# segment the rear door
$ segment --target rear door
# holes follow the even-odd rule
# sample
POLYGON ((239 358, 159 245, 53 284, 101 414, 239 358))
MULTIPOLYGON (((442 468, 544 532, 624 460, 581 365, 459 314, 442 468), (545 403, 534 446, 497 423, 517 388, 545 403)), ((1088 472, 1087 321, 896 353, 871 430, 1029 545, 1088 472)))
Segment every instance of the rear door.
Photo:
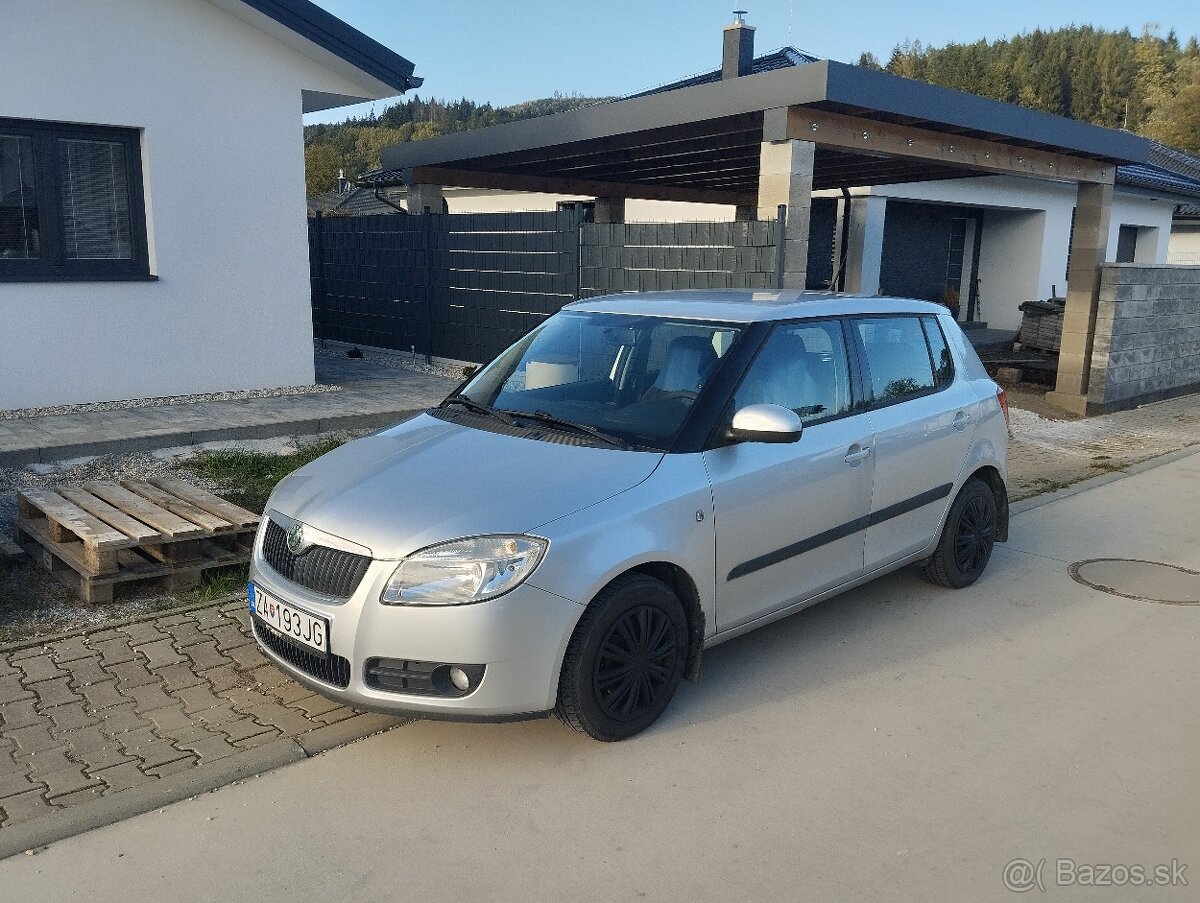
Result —
POLYGON ((865 567, 868 573, 927 547, 934 538, 966 460, 980 417, 980 403, 968 380, 956 371, 954 361, 936 316, 910 314, 853 318, 851 331, 864 364, 864 382, 872 395, 870 416, 875 436, 875 467, 870 526, 866 534, 865 567))
POLYGON ((737 443, 707 450, 702 454, 713 490, 716 524, 716 555, 717 629, 725 632, 856 577, 862 572, 865 531, 872 486, 871 426, 866 412, 855 412, 846 343, 840 321, 808 321, 776 325, 739 385, 726 424, 736 410, 757 403, 779 404, 797 412, 805 424, 800 440, 791 444, 737 443))

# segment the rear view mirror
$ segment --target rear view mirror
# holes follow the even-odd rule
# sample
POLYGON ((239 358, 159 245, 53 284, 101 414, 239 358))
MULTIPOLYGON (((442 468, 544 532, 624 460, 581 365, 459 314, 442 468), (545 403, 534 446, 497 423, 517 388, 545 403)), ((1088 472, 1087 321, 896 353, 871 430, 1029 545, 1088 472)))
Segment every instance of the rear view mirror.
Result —
POLYGON ((753 404, 738 410, 733 418, 728 438, 738 441, 774 443, 790 443, 798 441, 802 433, 803 425, 801 418, 792 410, 776 404, 753 404))

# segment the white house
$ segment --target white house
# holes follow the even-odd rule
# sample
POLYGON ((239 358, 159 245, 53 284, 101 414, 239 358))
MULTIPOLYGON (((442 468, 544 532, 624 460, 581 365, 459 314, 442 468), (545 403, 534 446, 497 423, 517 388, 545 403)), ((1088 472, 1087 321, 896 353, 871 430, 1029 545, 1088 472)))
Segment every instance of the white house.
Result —
POLYGON ((399 94, 418 83, 411 63, 306 0, 26 0, 5 4, 0 35, 0 289, 0 409, 303 384, 314 380, 305 208, 302 113, 399 94))

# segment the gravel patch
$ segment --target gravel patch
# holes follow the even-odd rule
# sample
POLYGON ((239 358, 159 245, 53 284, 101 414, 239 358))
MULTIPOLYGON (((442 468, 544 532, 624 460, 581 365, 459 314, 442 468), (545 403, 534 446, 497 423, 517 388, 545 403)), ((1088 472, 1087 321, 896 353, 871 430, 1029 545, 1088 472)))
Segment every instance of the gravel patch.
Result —
POLYGON ((0 410, 0 421, 83 413, 100 412, 139 408, 192 404, 207 402, 322 394, 341 391, 341 386, 315 384, 261 389, 113 401, 85 404, 0 410))
POLYGON ((1011 406, 1009 412, 1011 433, 1015 436, 1051 423, 1055 422, 1034 412, 1011 406))

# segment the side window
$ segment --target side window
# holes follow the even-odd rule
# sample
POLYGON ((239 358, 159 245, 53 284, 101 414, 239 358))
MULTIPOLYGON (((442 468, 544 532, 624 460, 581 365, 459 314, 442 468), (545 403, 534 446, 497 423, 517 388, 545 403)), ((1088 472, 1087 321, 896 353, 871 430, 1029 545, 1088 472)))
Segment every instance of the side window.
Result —
POLYGON ((925 393, 935 388, 934 374, 924 332, 919 317, 906 317, 859 318, 854 322, 865 350, 874 402, 894 402, 925 393))
POLYGON ((950 384, 954 377, 954 369, 952 356, 943 333, 936 317, 929 316, 921 318, 922 326, 927 340, 931 358, 934 365, 935 384, 938 389, 950 384))
POLYGON ((792 409, 808 424, 848 412, 852 406, 845 345, 840 325, 837 321, 782 325, 775 328, 760 351, 735 394, 734 410, 760 403, 776 404, 792 409))

